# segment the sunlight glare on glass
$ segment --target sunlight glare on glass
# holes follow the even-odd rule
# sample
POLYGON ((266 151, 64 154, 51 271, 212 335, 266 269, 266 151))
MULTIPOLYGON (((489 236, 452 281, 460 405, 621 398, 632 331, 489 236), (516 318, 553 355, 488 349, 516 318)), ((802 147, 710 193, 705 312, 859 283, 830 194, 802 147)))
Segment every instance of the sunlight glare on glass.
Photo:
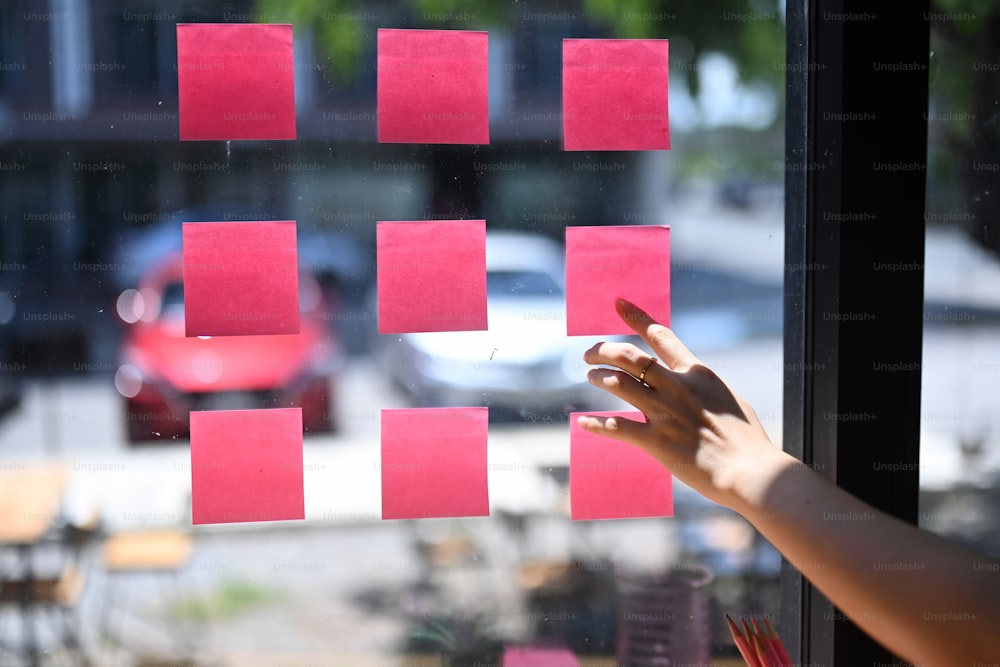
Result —
POLYGON ((142 375, 138 368, 131 364, 124 364, 117 369, 115 376, 115 386, 118 392, 123 396, 127 398, 132 398, 139 394, 142 388, 142 375))
POLYGON ((129 288, 123 291, 118 297, 116 307, 119 317, 125 322, 131 324, 137 322, 142 315, 144 308, 144 297, 138 290, 129 288))
POLYGON ((223 363, 222 359, 218 353, 212 350, 201 350, 196 354, 191 363, 191 370, 195 377, 204 384, 212 384, 216 382, 221 378, 223 371, 223 363))
POLYGON ((159 315, 161 310, 162 300, 159 293, 151 287, 146 287, 139 290, 139 294, 143 298, 144 308, 138 317, 144 322, 150 322, 155 320, 159 315))
POLYGON ((322 293, 320 287, 316 281, 307 279, 301 279, 299 285, 299 306, 301 312, 310 312, 319 306, 322 299, 322 293))

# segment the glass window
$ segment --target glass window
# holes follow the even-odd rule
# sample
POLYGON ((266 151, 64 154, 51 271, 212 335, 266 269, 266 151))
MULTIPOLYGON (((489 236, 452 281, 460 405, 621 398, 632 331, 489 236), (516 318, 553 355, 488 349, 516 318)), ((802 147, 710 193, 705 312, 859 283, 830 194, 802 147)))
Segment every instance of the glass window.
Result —
POLYGON ((996 439, 999 426, 997 397, 1000 393, 1000 350, 997 346, 998 299, 996 287, 1000 274, 1000 246, 995 235, 997 174, 1000 169, 1000 136, 993 121, 998 91, 998 46, 987 36, 998 9, 957 3, 938 3, 929 17, 932 45, 928 118, 928 173, 924 343, 920 472, 921 488, 920 525, 967 544, 995 558, 1000 556, 1000 544, 995 528, 1000 517, 1000 499, 995 492, 1000 481, 1000 459, 996 439))
MULTIPOLYGON (((569 411, 622 407, 586 383, 582 353, 594 340, 565 337, 563 230, 574 225, 671 225, 672 326, 691 349, 753 404, 776 445, 781 445, 783 225, 784 3, 761 1, 741 13, 697 7, 674 13, 656 4, 582 0, 566 7, 534 2, 471 8, 446 0, 380 3, 266 0, 229 2, 62 0, 0 8, 0 119, 8 128, 0 145, 0 332, 1 474, 20 475, 55 464, 58 509, 38 512, 55 547, 68 547, 66 526, 88 526, 98 516, 101 538, 172 530, 192 539, 190 554, 173 542, 151 541, 173 579, 149 567, 125 577, 100 541, 87 542, 78 564, 88 577, 75 619, 88 650, 108 663, 125 651, 178 658, 191 652, 238 664, 437 665, 443 656, 494 665, 501 646, 563 647, 591 665, 613 665, 629 651, 672 651, 675 662, 737 657, 722 614, 778 614, 779 557, 744 520, 675 482, 675 518, 572 522, 568 514, 569 411), (182 222, 296 220, 303 333, 296 338, 188 339, 176 317, 156 317, 182 298, 179 263, 182 222), (178 142, 176 23, 293 23, 298 138, 294 141, 178 142), (377 334, 375 226, 378 220, 486 219, 488 247, 514 239, 508 262, 489 270, 490 330, 441 336, 377 334), (489 30, 491 144, 478 146, 377 143, 376 36, 379 27, 489 30), (303 407, 305 521, 191 526, 190 410, 303 407), (562 150, 561 40, 572 37, 669 38, 672 149, 658 152, 567 152, 562 150), (490 517, 381 521, 380 411, 384 408, 488 405, 490 517), (51 65, 37 51, 52 38, 60 42, 51 65)), ((0 579, 18 568, 17 555, 0 543, 0 579)), ((32 640, 45 652, 63 643, 51 630, 40 630, 32 640)), ((69 552, 39 554, 39 571, 69 552)))

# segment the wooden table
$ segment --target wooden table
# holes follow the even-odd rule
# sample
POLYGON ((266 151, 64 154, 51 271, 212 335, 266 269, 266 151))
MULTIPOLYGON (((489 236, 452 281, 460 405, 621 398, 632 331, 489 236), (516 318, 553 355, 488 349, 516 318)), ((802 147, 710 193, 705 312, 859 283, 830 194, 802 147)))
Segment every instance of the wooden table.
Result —
POLYGON ((163 530, 123 533, 115 534, 108 538, 104 546, 105 566, 109 573, 132 571, 157 572, 158 571, 175 572, 184 566, 190 558, 193 547, 191 535, 183 530, 163 530))
POLYGON ((45 465, 10 471, 0 471, 0 546, 35 545, 47 535, 59 513, 67 482, 67 473, 62 465, 45 465))
POLYGON ((36 591, 34 570, 31 555, 32 550, 46 539, 59 515, 68 479, 66 469, 60 465, 48 464, 0 471, 0 550, 7 548, 16 552, 18 567, 22 570, 19 602, 25 634, 25 648, 29 665, 40 665, 40 652, 32 619, 36 591))

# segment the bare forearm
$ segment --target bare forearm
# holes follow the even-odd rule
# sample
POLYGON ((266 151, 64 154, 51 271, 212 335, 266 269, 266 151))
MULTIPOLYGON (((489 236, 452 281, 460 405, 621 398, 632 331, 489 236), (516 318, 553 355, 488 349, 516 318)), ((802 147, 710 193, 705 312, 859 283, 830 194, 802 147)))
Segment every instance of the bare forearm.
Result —
POLYGON ((772 445, 752 408, 685 347, 674 333, 625 300, 615 303, 620 315, 658 356, 654 357, 629 344, 599 343, 585 353, 585 360, 596 367, 587 372, 589 381, 633 405, 642 412, 645 420, 584 416, 579 424, 591 432, 633 444, 660 461, 680 479, 707 497, 741 513, 838 607, 877 640, 899 656, 924 666, 977 667, 1000 663, 1000 644, 995 637, 1000 625, 1000 565, 877 511, 845 492, 772 445))
POLYGON ((738 510, 849 618, 899 656, 921 665, 978 665, 996 663, 1000 650, 996 634, 1000 624, 1000 575, 997 564, 963 548, 877 511, 839 488, 780 451, 762 463, 766 471, 757 470, 738 494, 738 510))

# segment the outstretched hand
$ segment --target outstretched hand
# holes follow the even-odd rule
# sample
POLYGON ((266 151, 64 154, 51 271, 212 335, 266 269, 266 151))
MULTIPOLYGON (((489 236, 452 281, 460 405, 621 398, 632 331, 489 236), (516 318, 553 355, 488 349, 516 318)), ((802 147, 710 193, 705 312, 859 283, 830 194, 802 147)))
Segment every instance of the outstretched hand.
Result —
POLYGON ((755 468, 761 463, 762 457, 785 456, 769 440, 752 407, 695 357, 670 329, 654 321, 648 314, 629 302, 620 299, 615 305, 619 315, 651 348, 655 357, 628 343, 598 343, 584 354, 585 362, 599 367, 588 371, 588 380, 593 384, 628 402, 643 413, 646 423, 615 417, 582 416, 579 425, 588 431, 638 446, 656 458, 679 479, 714 501, 740 511, 744 504, 742 496, 751 487, 755 468))
POLYGON ((908 661, 928 665, 984 665, 997 656, 996 628, 1000 626, 1000 564, 872 508, 771 444, 752 408, 695 357, 669 329, 626 301, 616 303, 619 315, 642 337, 657 359, 630 344, 598 343, 584 354, 585 361, 598 367, 588 371, 589 381, 637 407, 646 421, 582 416, 578 421, 585 430, 636 445, 660 460, 676 477, 709 498, 742 514, 841 611, 893 652, 908 661), (960 620, 943 629, 940 619, 960 620))

